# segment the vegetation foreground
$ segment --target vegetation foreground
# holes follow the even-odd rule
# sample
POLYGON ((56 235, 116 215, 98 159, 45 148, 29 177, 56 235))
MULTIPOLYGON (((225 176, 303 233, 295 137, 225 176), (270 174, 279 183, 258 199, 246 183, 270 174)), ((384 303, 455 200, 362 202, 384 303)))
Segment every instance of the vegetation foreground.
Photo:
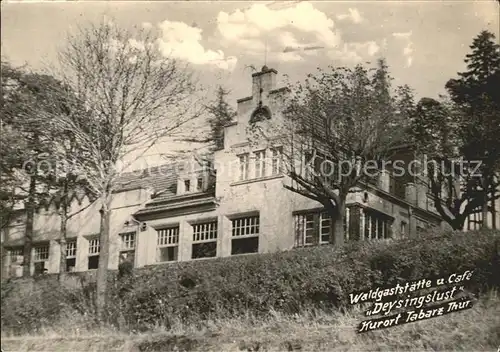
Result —
POLYGON ((296 351, 300 350, 315 351, 379 351, 398 350, 419 351, 424 350, 447 351, 496 351, 500 343, 500 298, 493 292, 481 299, 472 309, 436 318, 363 334, 357 334, 354 329, 363 315, 359 310, 346 313, 304 312, 299 315, 289 316, 278 314, 272 314, 266 318, 254 318, 250 316, 224 321, 207 321, 204 328, 178 325, 168 330, 158 328, 151 332, 139 334, 125 334, 110 330, 80 332, 70 324, 60 329, 51 328, 42 332, 39 336, 2 337, 2 347, 4 351, 176 351, 296 351))
POLYGON ((498 293, 500 278, 500 231, 488 231, 430 233, 399 241, 352 243, 340 251, 330 246, 294 250, 271 254, 214 259, 209 261, 183 262, 134 270, 126 275, 112 275, 105 321, 97 321, 95 313, 95 284, 90 280, 72 286, 59 284, 56 277, 44 276, 28 283, 21 279, 2 283, 2 347, 4 351, 101 351, 105 350, 136 351, 191 351, 354 350, 496 350, 500 345, 500 300, 498 293), (476 303, 471 309, 417 322, 360 334, 356 332, 357 323, 368 318, 364 314, 365 306, 350 306, 349 293, 408 281, 460 273, 466 270, 475 270, 472 279, 465 287, 476 303))

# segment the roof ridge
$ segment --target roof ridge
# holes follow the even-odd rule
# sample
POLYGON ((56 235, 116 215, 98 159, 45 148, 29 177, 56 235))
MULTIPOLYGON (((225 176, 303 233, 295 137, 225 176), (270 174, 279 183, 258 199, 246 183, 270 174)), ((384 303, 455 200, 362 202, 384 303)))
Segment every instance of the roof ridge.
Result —
POLYGON ((128 171, 121 174, 118 178, 119 179, 125 176, 130 176, 128 175, 134 176, 138 176, 142 175, 148 171, 153 170, 157 170, 160 168, 167 167, 172 170, 175 170, 175 162, 169 162, 171 163, 160 164, 162 165, 157 165, 145 168, 128 171))

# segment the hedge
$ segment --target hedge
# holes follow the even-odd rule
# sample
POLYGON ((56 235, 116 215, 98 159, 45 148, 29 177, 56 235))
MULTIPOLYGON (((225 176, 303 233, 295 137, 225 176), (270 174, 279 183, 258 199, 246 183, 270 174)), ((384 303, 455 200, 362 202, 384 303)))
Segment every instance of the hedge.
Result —
MULTIPOLYGON (((408 239, 377 242, 353 242, 340 249, 328 245, 319 247, 298 249, 270 254, 248 255, 154 266, 134 270, 110 279, 108 306, 110 321, 125 323, 129 329, 142 330, 155 325, 169 326, 174 318, 191 324, 210 319, 221 319, 251 313, 257 316, 267 314, 272 310, 293 314, 312 307, 322 309, 343 309, 347 307, 349 293, 411 280, 448 275, 455 272, 474 269, 473 279, 468 288, 478 294, 500 286, 500 231, 486 230, 482 231, 429 233, 408 239)), ((93 315, 92 288, 86 287, 76 290, 63 289, 54 282, 50 285, 39 283, 35 295, 20 296, 2 287, 2 329, 12 330, 22 325, 29 330, 38 328, 37 319, 47 322, 58 320, 63 311, 72 310, 89 315, 93 315), (58 305, 50 302, 55 293, 59 296, 58 305)), ((7 285, 17 285, 13 282, 7 285)))

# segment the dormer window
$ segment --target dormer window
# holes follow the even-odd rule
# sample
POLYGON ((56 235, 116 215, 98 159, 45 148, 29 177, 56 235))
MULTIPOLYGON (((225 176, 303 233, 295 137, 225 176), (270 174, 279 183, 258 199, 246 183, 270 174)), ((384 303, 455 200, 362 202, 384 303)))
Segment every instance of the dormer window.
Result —
POLYGON ((185 192, 190 192, 190 180, 185 180, 184 182, 184 186, 185 192))

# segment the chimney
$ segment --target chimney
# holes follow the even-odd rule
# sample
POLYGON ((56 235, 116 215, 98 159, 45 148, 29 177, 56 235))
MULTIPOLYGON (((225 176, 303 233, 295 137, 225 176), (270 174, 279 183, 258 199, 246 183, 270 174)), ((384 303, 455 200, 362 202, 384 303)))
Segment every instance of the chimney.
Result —
POLYGON ((379 185, 380 189, 386 192, 390 192, 390 176, 391 178, 389 171, 384 168, 380 171, 379 180, 379 185))
POLYGON ((413 183, 411 182, 406 184, 405 193, 405 195, 406 201, 414 205, 416 205, 417 201, 417 192, 416 185, 413 183))
POLYGON ((276 80, 277 72, 275 69, 271 69, 264 65, 260 72, 256 72, 252 74, 252 96, 255 102, 259 102, 262 93, 262 98, 266 97, 268 92, 276 88, 276 80))

